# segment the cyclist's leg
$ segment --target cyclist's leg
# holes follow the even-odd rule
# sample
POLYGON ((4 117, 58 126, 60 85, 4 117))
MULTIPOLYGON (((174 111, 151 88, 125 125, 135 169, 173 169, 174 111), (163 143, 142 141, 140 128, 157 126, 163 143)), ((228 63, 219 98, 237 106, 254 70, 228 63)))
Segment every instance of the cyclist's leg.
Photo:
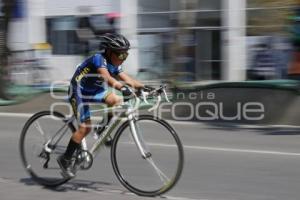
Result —
MULTIPOLYGON (((110 107, 116 106, 121 104, 122 103, 122 99, 119 96, 112 92, 108 92, 104 99, 104 102, 110 107)), ((108 123, 113 116, 113 113, 109 112, 107 118, 108 120, 107 119, 108 123)))
POLYGON ((111 92, 107 94, 104 100, 107 105, 110 106, 116 106, 121 104, 122 100, 119 96, 112 92, 111 92))
POLYGON ((70 102, 72 106, 74 114, 79 122, 79 127, 73 134, 70 140, 66 150, 64 154, 58 158, 58 163, 60 166, 63 172, 63 174, 69 177, 74 177, 75 175, 71 167, 72 163, 71 159, 75 151, 79 149, 82 139, 89 133, 91 128, 90 127, 91 123, 90 118, 89 106, 86 104, 84 102, 76 93, 73 93, 70 98, 70 102))
MULTIPOLYGON (((110 107, 120 105, 122 101, 123 100, 109 89, 107 89, 105 90, 100 92, 96 94, 93 98, 93 102, 104 103, 108 106, 110 107)), ((107 119, 108 118, 109 120, 112 116, 112 113, 108 113, 107 119)))
MULTIPOLYGON (((119 105, 121 102, 121 98, 117 96, 117 95, 113 93, 108 89, 95 95, 94 100, 96 102, 105 103, 108 107, 119 105)), ((96 133, 100 135, 105 128, 103 127, 109 124, 109 123, 113 116, 113 112, 109 112, 104 118, 102 122, 101 121, 102 127, 99 131, 98 129, 96 133)), ((105 145, 107 146, 111 146, 112 144, 112 139, 110 136, 106 138, 105 145)))
MULTIPOLYGON (((71 141, 77 144, 77 147, 79 147, 82 140, 90 131, 91 129, 91 125, 90 114, 89 105, 81 98, 75 93, 71 96, 70 100, 73 110, 74 113, 79 123, 79 127, 73 135, 72 134, 71 141)), ((71 158, 74 152, 75 151, 71 152, 73 151, 68 152, 68 148, 66 152, 66 157, 69 158, 71 158)))

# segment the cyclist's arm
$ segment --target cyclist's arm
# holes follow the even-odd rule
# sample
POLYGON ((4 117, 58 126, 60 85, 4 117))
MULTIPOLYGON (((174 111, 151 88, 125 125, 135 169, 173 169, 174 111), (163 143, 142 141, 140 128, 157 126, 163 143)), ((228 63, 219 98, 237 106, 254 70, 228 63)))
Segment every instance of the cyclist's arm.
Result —
POLYGON ((97 70, 98 74, 100 74, 103 79, 112 87, 116 89, 120 90, 123 85, 123 84, 118 81, 110 75, 110 74, 106 68, 98 68, 97 70))
POLYGON ((118 74, 118 77, 127 84, 131 86, 132 87, 136 88, 136 89, 144 87, 144 85, 139 81, 131 77, 127 74, 124 72, 122 72, 118 74))

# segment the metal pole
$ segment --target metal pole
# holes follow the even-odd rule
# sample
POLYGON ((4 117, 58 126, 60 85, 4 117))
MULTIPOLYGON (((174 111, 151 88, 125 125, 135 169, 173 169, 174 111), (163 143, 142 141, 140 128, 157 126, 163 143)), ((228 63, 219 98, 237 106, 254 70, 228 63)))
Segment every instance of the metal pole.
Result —
POLYGON ((223 45, 222 54, 223 60, 224 60, 222 68, 222 79, 230 81, 240 81, 246 79, 246 66, 247 62, 246 51, 246 0, 223 0, 223 11, 222 22, 223 26, 222 39, 222 47, 223 45))
POLYGON ((129 74, 136 75, 138 71, 138 47, 137 26, 137 15, 138 1, 136 0, 120 0, 120 5, 121 17, 120 21, 121 29, 121 34, 128 38, 131 44, 130 56, 128 58, 125 62, 124 65, 125 65, 127 70, 126 70, 129 74))

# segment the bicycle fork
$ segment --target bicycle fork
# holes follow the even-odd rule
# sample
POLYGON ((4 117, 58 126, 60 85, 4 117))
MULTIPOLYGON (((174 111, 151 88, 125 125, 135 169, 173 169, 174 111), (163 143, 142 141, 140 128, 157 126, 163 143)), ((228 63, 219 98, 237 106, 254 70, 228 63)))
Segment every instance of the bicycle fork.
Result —
POLYGON ((152 156, 145 143, 145 141, 141 133, 139 128, 136 124, 135 122, 136 122, 135 118, 134 118, 133 114, 132 114, 128 116, 130 128, 132 137, 138 149, 141 154, 142 158, 145 159, 150 158, 152 156))
POLYGON ((147 144, 146 144, 141 131, 136 123, 134 116, 128 116, 129 120, 131 132, 132 137, 138 149, 141 154, 143 159, 147 160, 153 168, 155 172, 156 172, 160 179, 163 183, 167 184, 172 181, 170 179, 163 171, 161 171, 152 158, 152 154, 151 153, 147 147, 147 144))

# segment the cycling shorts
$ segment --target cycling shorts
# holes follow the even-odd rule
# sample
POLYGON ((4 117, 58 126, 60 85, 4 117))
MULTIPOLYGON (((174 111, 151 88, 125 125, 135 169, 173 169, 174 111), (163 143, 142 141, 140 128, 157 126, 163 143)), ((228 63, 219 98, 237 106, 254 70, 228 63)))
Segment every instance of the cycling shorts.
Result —
POLYGON ((69 89, 69 102, 71 103, 72 109, 74 113, 77 120, 81 123, 86 122, 84 121, 90 120, 91 115, 90 110, 89 103, 104 103, 106 98, 110 92, 107 90, 102 90, 93 95, 88 95, 86 94, 84 95, 76 93, 78 92, 72 91, 71 94, 69 89))

